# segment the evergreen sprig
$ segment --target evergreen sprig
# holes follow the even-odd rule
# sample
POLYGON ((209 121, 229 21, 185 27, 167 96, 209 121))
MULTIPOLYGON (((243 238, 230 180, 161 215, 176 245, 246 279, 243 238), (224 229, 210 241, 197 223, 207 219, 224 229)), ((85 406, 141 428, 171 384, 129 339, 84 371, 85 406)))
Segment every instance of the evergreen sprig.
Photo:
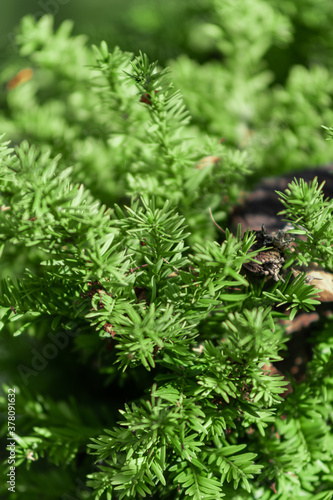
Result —
MULTIPOLYGON (((1 283, 3 322, 14 321, 19 327, 17 334, 49 317, 59 320, 52 323, 55 331, 59 322, 68 328, 73 320, 94 326, 102 338, 114 339, 114 362, 124 371, 143 368, 152 373, 151 402, 142 399, 120 411, 124 417, 119 426, 94 440, 92 446, 98 462, 106 461, 92 476, 89 485, 96 489, 97 498, 105 489, 109 494, 113 491, 121 498, 149 495, 163 487, 170 492, 177 487, 181 495, 197 498, 223 498, 226 482, 251 492, 250 482, 263 466, 254 462, 258 454, 251 451, 239 454, 247 445, 241 442, 245 429, 254 426, 264 436, 275 414, 286 384, 282 376, 271 376, 263 368, 280 359, 279 350, 285 346, 280 329, 275 327, 272 305, 290 304, 294 315, 297 307, 313 307, 313 287, 300 280, 278 282, 262 293, 270 307, 248 310, 241 307, 246 301, 251 304, 255 291, 244 276, 243 265, 255 259, 260 250, 250 251, 256 238, 255 233, 233 236, 227 229, 223 245, 209 242, 195 246, 190 254, 184 240, 188 234, 182 217, 167 203, 161 208, 146 197, 123 210, 116 205, 114 213, 99 204, 83 186, 71 183, 70 169, 61 169, 59 157, 52 159, 49 152, 40 152, 24 143, 8 156, 3 151, 3 206, 11 208, 1 213, 1 232, 3 244, 34 246, 40 251, 40 260, 16 282, 9 277, 1 283), (206 341, 197 349, 201 328, 215 312, 222 321, 218 334, 225 342, 216 341, 216 334, 205 333, 206 341)), ((77 438, 71 433, 72 445, 59 451, 62 430, 37 426, 33 436, 18 437, 24 450, 29 443, 40 457, 46 452, 53 463, 74 460, 78 448, 77 438)))
POLYGON ((331 270, 333 269, 333 225, 332 218, 333 204, 332 200, 325 199, 322 191, 323 183, 319 187, 317 178, 307 184, 303 179, 295 180, 289 184, 288 189, 283 193, 278 193, 285 208, 281 213, 295 226, 291 233, 307 236, 305 241, 298 237, 297 243, 299 247, 301 256, 298 260, 302 264, 308 265, 309 262, 315 262, 331 270))
MULTIPOLYGON (((0 124, 16 145, 0 144, 0 239, 1 251, 0 316, 2 361, 8 380, 3 392, 13 385, 17 395, 17 457, 22 482, 13 498, 72 498, 113 498, 224 499, 241 500, 283 498, 326 500, 332 497, 333 467, 331 421, 333 402, 332 379, 332 318, 324 316, 311 334, 313 354, 304 379, 297 382, 277 371, 290 339, 283 320, 291 319, 300 311, 315 311, 319 292, 302 273, 298 276, 296 266, 315 262, 332 271, 332 202, 324 199, 319 183, 292 182, 282 194, 285 220, 293 225, 297 252, 291 247, 284 250, 285 265, 277 279, 254 276, 244 270, 258 261, 261 249, 253 250, 257 233, 225 230, 222 245, 214 241, 215 228, 209 218, 209 206, 220 224, 254 181, 275 163, 290 168, 309 158, 316 162, 329 156, 316 127, 331 120, 329 72, 323 68, 292 68, 285 87, 276 88, 260 61, 276 42, 289 44, 292 36, 292 15, 286 14, 290 6, 258 1, 243 4, 248 19, 240 19, 237 4, 211 2, 216 53, 225 59, 200 65, 184 57, 173 63, 173 75, 141 52, 137 56, 102 43, 90 50, 83 37, 72 37, 70 22, 53 31, 52 17, 24 18, 17 40, 25 63, 33 68, 29 82, 5 88, 6 112, 0 116, 0 124), (172 80, 180 82, 186 105, 172 80), (88 474, 88 488, 81 484, 88 474)), ((6 411, 7 399, 0 397, 1 410, 6 411)))

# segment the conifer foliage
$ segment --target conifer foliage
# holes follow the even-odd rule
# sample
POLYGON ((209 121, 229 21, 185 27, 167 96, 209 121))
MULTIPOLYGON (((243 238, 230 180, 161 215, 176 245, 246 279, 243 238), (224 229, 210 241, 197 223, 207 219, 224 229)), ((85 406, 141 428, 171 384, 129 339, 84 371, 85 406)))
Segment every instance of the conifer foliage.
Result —
MULTIPOLYGON (((332 201, 325 200, 316 180, 311 183, 293 181, 285 192, 279 193, 284 205, 283 215, 293 228, 289 231, 298 252, 290 245, 284 249, 283 270, 276 280, 246 272, 246 265, 257 261, 261 248, 254 249, 256 232, 232 234, 227 228, 220 245, 207 209, 216 207, 217 219, 225 223, 233 203, 256 170, 252 155, 202 132, 192 121, 179 91, 174 89, 170 73, 141 53, 137 56, 110 48, 104 42, 90 50, 82 37, 73 37, 66 22, 54 33, 50 16, 37 21, 25 17, 18 38, 21 54, 33 68, 33 80, 7 91, 8 111, 1 118, 2 129, 7 131, 0 148, 0 230, 1 260, 0 305, 3 363, 6 375, 0 404, 6 409, 8 387, 16 388, 16 491, 10 498, 81 499, 98 498, 233 499, 301 499, 328 500, 333 497, 332 386, 332 319, 323 316, 317 336, 312 335, 313 351, 304 380, 297 384, 274 369, 273 364, 284 359, 290 338, 284 324, 300 311, 314 311, 319 304, 317 287, 294 268, 314 262, 332 272, 332 201)), ((7 422, 3 422, 2 433, 6 437, 7 422)))

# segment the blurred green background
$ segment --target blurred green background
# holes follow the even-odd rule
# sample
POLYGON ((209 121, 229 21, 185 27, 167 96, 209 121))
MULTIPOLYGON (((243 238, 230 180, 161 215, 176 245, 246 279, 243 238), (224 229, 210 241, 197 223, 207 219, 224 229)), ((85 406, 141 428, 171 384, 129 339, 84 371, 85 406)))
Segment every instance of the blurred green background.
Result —
POLYGON ((135 0, 96 0, 92 2, 88 0, 42 0, 36 1, 14 0, 2 4, 0 17, 1 47, 10 50, 13 36, 21 18, 27 14, 31 14, 38 19, 43 14, 50 14, 54 16, 56 28, 66 19, 72 19, 75 24, 74 34, 86 33, 91 43, 97 43, 104 38, 110 46, 119 45, 121 49, 136 52, 140 49, 148 53, 153 60, 157 58, 164 63, 168 58, 177 56, 184 50, 199 56, 202 49, 198 50, 194 32, 198 24, 209 16, 209 3, 205 0, 191 0, 184 2, 169 0, 161 2, 154 0, 139 1, 135 0))
MULTIPOLYGON (((22 17, 30 13, 37 21, 45 14, 53 15, 55 31, 66 18, 74 21, 73 35, 85 34, 88 46, 106 41, 111 52, 118 45, 121 50, 134 53, 145 52, 151 61, 158 61, 161 66, 170 66, 175 87, 180 89, 191 116, 192 136, 199 134, 208 135, 216 143, 224 136, 228 145, 240 150, 245 150, 256 170, 253 182, 269 174, 276 174, 332 162, 333 154, 333 141, 327 144, 322 126, 332 127, 333 121, 333 33, 333 2, 328 0, 188 0, 181 2, 177 0, 108 0, 40 0, 36 1, 14 0, 2 5, 0 19, 2 56, 0 80, 5 90, 6 84, 20 69, 34 65, 33 61, 20 57, 28 54, 30 49, 23 49, 20 56, 14 41, 22 17)), ((0 108, 4 110, 0 123, 0 129, 16 142, 26 139, 38 144, 40 138, 30 125, 23 130, 14 132, 13 123, 22 112, 22 103, 17 104, 15 114, 11 97, 3 92, 0 108)), ((37 49, 49 40, 49 53, 57 43, 48 33, 43 41, 39 36, 23 29, 20 45, 27 45, 23 37, 30 38, 37 49)), ((80 65, 84 69, 90 64, 85 60, 80 65)), ((56 99, 55 88, 50 93, 56 99)), ((26 123, 32 117, 25 117, 26 123)))
MULTIPOLYGON (((122 49, 137 53, 139 49, 147 53, 152 60, 157 59, 164 65, 171 58, 175 58, 183 52, 201 62, 222 57, 215 44, 219 36, 213 7, 227 5, 230 1, 216 0, 187 0, 182 2, 175 0, 122 0, 51 0, 14 0, 10 2, 2 2, 0 13, 1 52, 4 57, 13 51, 13 37, 21 18, 27 14, 32 14, 37 19, 46 13, 54 16, 56 28, 66 19, 72 19, 75 23, 74 34, 86 33, 91 43, 98 43, 103 39, 107 41, 110 47, 117 45, 122 49)), ((329 30, 333 20, 333 2, 329 0, 266 0, 266 4, 291 20, 292 26, 284 26, 290 33, 287 44, 282 44, 278 39, 276 45, 270 46, 265 56, 269 68, 274 72, 276 81, 283 82, 287 76, 289 67, 295 64, 327 63, 329 53, 333 57, 333 45, 329 30)), ((235 2, 240 18, 247 18, 247 2, 235 2)))

